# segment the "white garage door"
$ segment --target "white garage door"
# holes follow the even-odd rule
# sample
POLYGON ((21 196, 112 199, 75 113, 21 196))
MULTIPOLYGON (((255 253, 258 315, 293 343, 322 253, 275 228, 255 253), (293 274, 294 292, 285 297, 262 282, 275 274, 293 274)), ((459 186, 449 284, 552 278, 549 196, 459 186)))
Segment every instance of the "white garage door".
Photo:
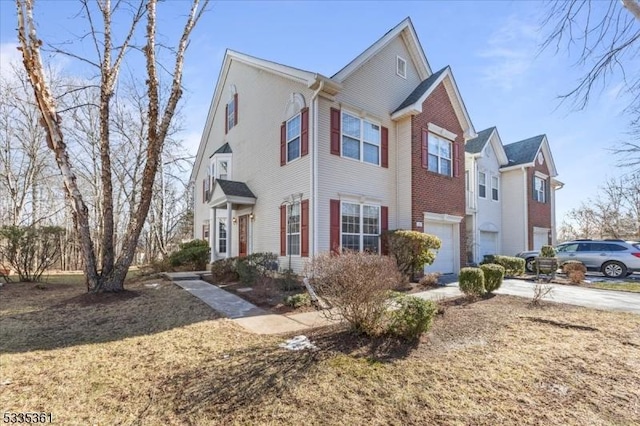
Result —
POLYGON ((480 231, 480 261, 482 261, 485 255, 493 255, 498 254, 498 249, 497 245, 498 239, 498 233, 494 232, 480 231))
POLYGON ((548 232, 547 230, 541 231, 535 231, 534 229, 534 250, 538 250, 544 245, 548 245, 548 232))
POLYGON ((436 256, 436 258, 433 264, 425 268, 426 272, 454 273, 454 242, 453 238, 454 234, 454 226, 460 226, 457 224, 426 223, 426 227, 425 232, 436 236, 440 238, 442 242, 442 245, 436 256))

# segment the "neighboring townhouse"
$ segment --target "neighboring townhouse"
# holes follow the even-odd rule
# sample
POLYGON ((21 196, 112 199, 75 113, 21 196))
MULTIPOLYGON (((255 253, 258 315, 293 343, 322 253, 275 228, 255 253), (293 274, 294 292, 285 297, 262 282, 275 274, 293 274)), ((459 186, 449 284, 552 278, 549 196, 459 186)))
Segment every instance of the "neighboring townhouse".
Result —
POLYGON ((503 203, 508 203, 513 200, 503 197, 501 181, 501 167, 506 166, 508 161, 502 142, 496 127, 492 127, 479 132, 477 137, 467 142, 465 147, 466 155, 465 169, 467 217, 466 221, 467 233, 467 254, 469 263, 480 263, 486 255, 503 253, 502 246, 503 231, 512 232, 507 228, 503 228, 503 203))
POLYGON ((556 180, 557 173, 547 138, 542 135, 507 145, 503 144, 496 127, 492 127, 479 132, 477 137, 468 141, 465 147, 466 155, 465 169, 466 193, 467 259, 468 263, 480 263, 485 255, 494 254, 514 255, 520 251, 538 249, 543 245, 555 243, 555 190, 562 188, 562 183, 556 180))
POLYGON ((380 233, 388 229, 411 229, 438 235, 444 243, 431 270, 447 273, 455 272, 466 263, 464 144, 476 134, 449 67, 432 72, 408 17, 334 75, 330 77, 227 50, 213 97, 191 178, 196 187, 194 218, 195 237, 209 240, 212 247, 212 259, 267 251, 279 253, 280 267, 301 271, 307 258, 319 253, 343 248, 381 252, 380 233))
POLYGON ((562 188, 563 183, 555 179, 557 172, 546 135, 541 135, 503 146, 509 163, 501 167, 501 177, 503 197, 502 208, 503 221, 502 226, 502 254, 513 255, 521 251, 538 249, 543 245, 556 244, 555 194, 558 189, 562 188))

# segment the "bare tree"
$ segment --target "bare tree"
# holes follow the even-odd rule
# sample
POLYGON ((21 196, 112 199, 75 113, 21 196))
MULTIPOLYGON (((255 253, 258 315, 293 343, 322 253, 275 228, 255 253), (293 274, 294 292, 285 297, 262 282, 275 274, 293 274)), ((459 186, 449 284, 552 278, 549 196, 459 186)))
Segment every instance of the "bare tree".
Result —
MULTIPOLYGON (((202 15, 208 0, 202 2, 205 7, 200 8, 200 0, 192 0, 190 10, 174 55, 173 71, 168 97, 161 103, 158 55, 159 47, 156 42, 156 22, 157 0, 141 0, 136 3, 117 2, 112 8, 110 0, 104 0, 97 3, 99 13, 95 13, 87 0, 80 1, 90 26, 89 35, 95 47, 97 60, 92 60, 68 53, 99 70, 100 79, 99 118, 99 151, 102 192, 102 217, 103 235, 98 244, 102 249, 100 260, 96 256, 96 244, 91 234, 88 207, 78 185, 78 181, 65 140, 60 114, 43 70, 43 65, 40 53, 42 42, 37 35, 33 11, 34 0, 16 0, 18 21, 18 37, 25 67, 31 83, 47 135, 47 144, 54 154, 63 178, 65 189, 71 202, 74 223, 80 240, 88 289, 94 292, 110 292, 123 290, 125 277, 138 246, 138 240, 146 220, 152 198, 153 188, 162 151, 182 90, 181 84, 184 58, 191 32, 202 15), (148 119, 148 126, 145 136, 146 144, 145 161, 140 182, 140 197, 124 229, 121 253, 117 257, 114 242, 115 233, 113 208, 114 204, 112 157, 112 145, 110 117, 119 74, 125 55, 133 51, 131 44, 139 23, 146 19, 145 46, 141 49, 144 55, 146 67, 146 95, 148 102, 145 114, 148 119), (116 42, 112 30, 113 15, 122 7, 127 7, 131 17, 123 40, 116 42), (102 29, 97 27, 98 21, 102 21, 102 29)), ((124 20, 118 19, 120 26, 124 20)))
POLYGON ((601 90, 615 82, 621 84, 620 93, 627 93, 630 100, 626 109, 631 118, 630 141, 624 141, 616 148, 612 149, 620 158, 619 165, 626 167, 640 166, 640 69, 637 65, 640 51, 640 0, 603 1, 581 0, 556 0, 551 2, 543 25, 551 29, 548 37, 543 44, 542 49, 553 47, 557 52, 565 46, 570 54, 577 48, 578 59, 576 65, 586 69, 586 73, 578 80, 577 85, 561 96, 562 100, 570 100, 577 109, 585 108, 594 93, 601 90))

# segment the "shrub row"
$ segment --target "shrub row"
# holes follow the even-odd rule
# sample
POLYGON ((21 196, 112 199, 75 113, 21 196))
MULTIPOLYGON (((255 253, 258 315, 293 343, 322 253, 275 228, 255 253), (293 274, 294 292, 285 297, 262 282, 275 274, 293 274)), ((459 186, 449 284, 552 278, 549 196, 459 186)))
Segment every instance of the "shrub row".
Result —
POLYGON ((460 290, 466 295, 472 297, 478 297, 487 293, 491 293, 497 290, 502 284, 505 273, 505 268, 497 264, 484 264, 477 268, 468 267, 461 269, 459 276, 459 282, 460 290))
POLYGON ((518 276, 524 274, 525 270, 525 260, 519 257, 496 255, 486 255, 483 260, 482 264, 496 264, 502 266, 505 270, 505 276, 518 276))
POLYGON ((210 251, 209 244, 205 241, 196 239, 179 245, 179 250, 171 254, 169 258, 170 267, 177 268, 187 267, 196 270, 204 270, 209 262, 210 251))

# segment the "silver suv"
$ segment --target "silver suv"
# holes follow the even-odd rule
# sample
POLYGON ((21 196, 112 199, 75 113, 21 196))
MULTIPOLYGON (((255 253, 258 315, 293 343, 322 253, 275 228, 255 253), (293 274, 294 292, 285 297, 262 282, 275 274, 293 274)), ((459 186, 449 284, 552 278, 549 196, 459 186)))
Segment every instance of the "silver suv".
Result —
MULTIPOLYGON (((576 240, 560 244, 556 247, 557 255, 560 264, 570 260, 576 260, 582 262, 588 270, 601 272, 606 276, 612 278, 624 277, 635 272, 640 272, 640 243, 635 241, 629 241, 606 239, 604 240, 576 240)), ((520 252, 516 256, 525 259, 527 271, 533 272, 535 268, 534 261, 539 252, 535 251, 520 252)))

